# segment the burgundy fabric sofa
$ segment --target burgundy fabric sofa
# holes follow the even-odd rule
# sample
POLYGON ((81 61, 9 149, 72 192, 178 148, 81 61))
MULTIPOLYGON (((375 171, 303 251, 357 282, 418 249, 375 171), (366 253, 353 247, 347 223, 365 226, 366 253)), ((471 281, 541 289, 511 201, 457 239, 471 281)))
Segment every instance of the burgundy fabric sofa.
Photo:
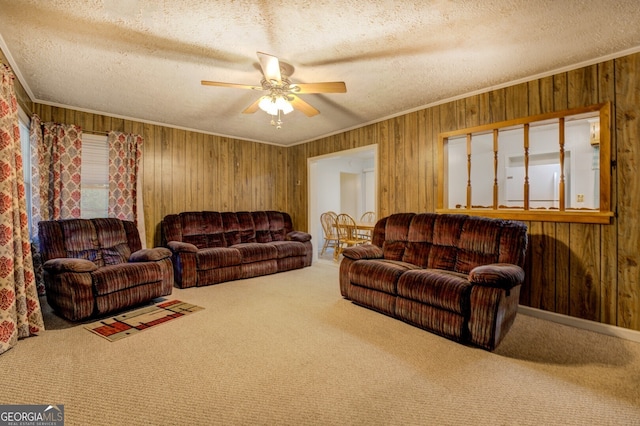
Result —
POLYGON ((492 351, 497 347, 511 327, 517 312, 520 290, 525 277, 523 269, 528 239, 526 226, 523 222, 476 217, 459 214, 400 213, 381 219, 376 223, 371 244, 347 248, 343 252, 344 257, 340 265, 339 279, 341 294, 349 300, 453 340, 492 351))
POLYGON ((170 249, 162 247, 143 249, 137 228, 133 222, 110 218, 96 219, 75 219, 44 221, 39 222, 40 251, 47 301, 58 314, 67 319, 77 321, 118 311, 141 304, 155 298, 171 294, 173 289, 173 272, 170 249))
POLYGON ((167 215, 162 222, 163 237, 165 244, 172 252, 175 280, 178 287, 183 288, 208 285, 280 272, 310 266, 312 261, 312 252, 311 235, 305 232, 294 230, 289 213, 274 211, 227 212, 199 211, 167 215))

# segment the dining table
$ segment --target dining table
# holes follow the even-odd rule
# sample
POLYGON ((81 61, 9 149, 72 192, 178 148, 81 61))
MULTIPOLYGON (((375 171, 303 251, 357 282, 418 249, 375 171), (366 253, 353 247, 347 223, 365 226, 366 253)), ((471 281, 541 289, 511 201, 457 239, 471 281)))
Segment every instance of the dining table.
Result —
MULTIPOLYGON (((375 227, 375 222, 356 222, 354 231, 357 236, 362 234, 358 231, 363 231, 367 233, 372 234, 375 227)), ((339 249, 334 249, 334 260, 338 259, 340 251, 339 249)), ((341 225, 335 224, 333 225, 337 228, 342 226, 341 225)))

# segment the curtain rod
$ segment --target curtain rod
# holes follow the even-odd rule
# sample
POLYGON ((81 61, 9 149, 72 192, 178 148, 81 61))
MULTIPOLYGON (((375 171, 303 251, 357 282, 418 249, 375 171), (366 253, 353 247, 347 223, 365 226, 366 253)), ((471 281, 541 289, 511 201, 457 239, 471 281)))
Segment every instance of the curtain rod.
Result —
POLYGON ((106 135, 108 136, 110 132, 121 133, 126 135, 141 136, 140 134, 136 134, 131 132, 117 131, 116 130, 104 131, 88 130, 82 129, 82 132, 85 134, 106 135))
MULTIPOLYGON (((130 132, 118 131, 114 130, 104 131, 90 130, 86 130, 80 126, 82 133, 87 134, 102 135, 106 135, 108 136, 110 132, 122 133, 128 135, 134 135, 134 134, 130 132)), ((55 124, 59 124, 61 123, 55 122, 55 124)))

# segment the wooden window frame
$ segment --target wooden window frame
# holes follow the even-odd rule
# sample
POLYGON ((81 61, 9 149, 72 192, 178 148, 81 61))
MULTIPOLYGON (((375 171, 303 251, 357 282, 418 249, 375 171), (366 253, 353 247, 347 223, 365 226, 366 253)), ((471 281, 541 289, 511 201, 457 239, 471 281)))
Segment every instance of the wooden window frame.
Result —
MULTIPOLYGON (((614 214, 611 210, 611 129, 610 102, 557 112, 532 116, 447 132, 440 133, 438 139, 438 160, 437 213, 457 213, 489 217, 530 221, 609 224, 614 214), (530 208, 527 177, 524 186, 524 206, 516 208, 497 206, 497 178, 498 156, 497 140, 500 129, 516 128, 520 126, 524 128, 523 152, 525 159, 528 158, 528 128, 538 122, 558 120, 559 126, 559 147, 558 151, 561 168, 564 169, 564 117, 577 116, 591 113, 599 113, 600 130, 599 153, 599 205, 597 209, 585 210, 565 207, 564 192, 564 179, 559 182, 560 205, 558 209, 530 208), (472 183, 471 178, 471 169, 472 165, 471 146, 473 134, 484 134, 493 132, 495 157, 492 164, 481 164, 493 169, 495 178, 493 207, 472 207, 471 202, 472 183), (449 138, 458 137, 467 135, 467 175, 468 179, 466 199, 466 205, 459 208, 449 208, 447 200, 448 195, 447 188, 448 164, 446 158, 446 148, 449 138)), ((529 166, 525 164, 526 174, 529 166)))

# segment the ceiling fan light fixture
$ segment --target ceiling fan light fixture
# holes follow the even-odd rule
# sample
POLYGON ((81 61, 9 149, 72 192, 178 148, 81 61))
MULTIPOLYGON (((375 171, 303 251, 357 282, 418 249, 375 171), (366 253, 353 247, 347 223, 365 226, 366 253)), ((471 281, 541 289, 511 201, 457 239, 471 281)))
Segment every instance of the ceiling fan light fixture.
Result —
POLYGON ((294 108, 286 98, 280 95, 274 96, 263 96, 259 103, 259 108, 271 115, 277 115, 280 110, 282 113, 287 114, 291 112, 294 108))
POLYGON ((276 104, 271 96, 263 96, 259 103, 259 108, 261 109, 270 115, 276 115, 278 111, 276 104))
POLYGON ((293 107, 287 99, 282 96, 279 96, 276 100, 276 107, 280 110, 285 114, 287 114, 293 111, 293 107))

